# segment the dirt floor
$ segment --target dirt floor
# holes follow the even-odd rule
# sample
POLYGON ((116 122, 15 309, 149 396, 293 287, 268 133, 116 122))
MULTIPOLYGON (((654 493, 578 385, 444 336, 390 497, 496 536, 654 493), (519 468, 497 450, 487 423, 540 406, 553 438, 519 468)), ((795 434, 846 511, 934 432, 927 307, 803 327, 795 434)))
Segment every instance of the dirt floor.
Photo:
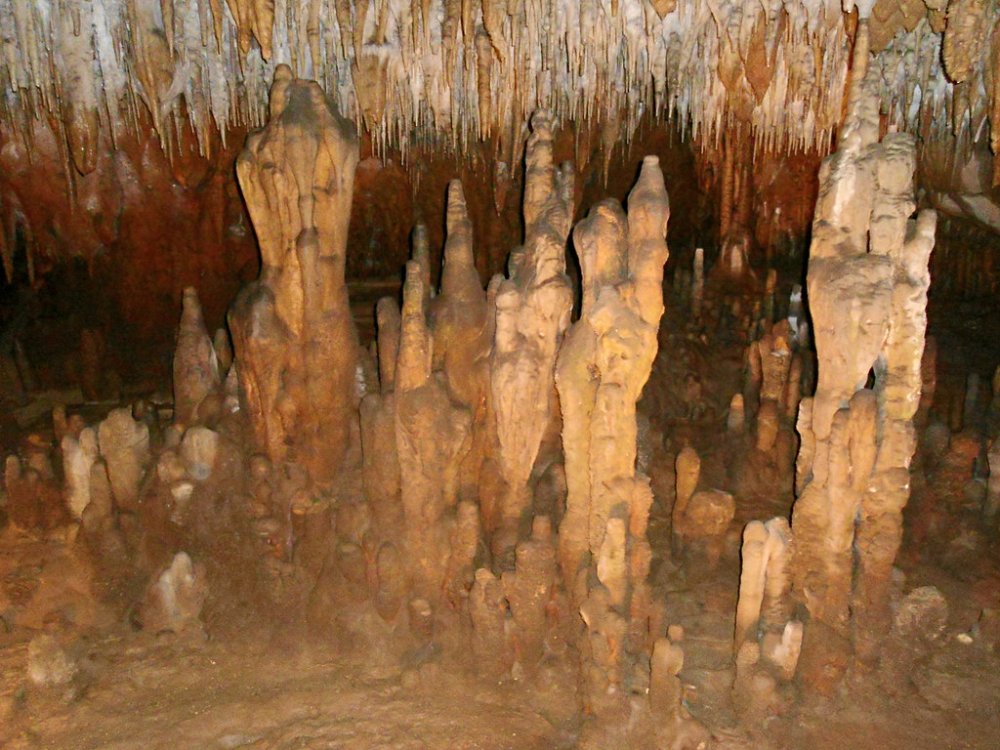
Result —
MULTIPOLYGON (((123 624, 82 632, 50 622, 43 629, 54 636, 47 649, 28 648, 39 631, 18 627, 0 634, 0 747, 61 749, 246 748, 427 749, 462 748, 485 750, 573 747, 574 727, 548 718, 533 689, 516 682, 491 686, 469 674, 430 661, 417 666, 379 665, 338 655, 320 645, 250 638, 216 642, 200 634, 151 636, 123 624), (36 685, 38 671, 55 685, 36 685)), ((986 750, 1000 745, 1000 658, 986 651, 976 625, 984 602, 1000 603, 1000 576, 974 575, 964 582, 937 568, 911 570, 906 585, 937 584, 952 606, 948 629, 939 649, 896 695, 888 695, 871 675, 854 675, 834 697, 799 707, 755 730, 741 728, 730 706, 732 622, 738 567, 726 558, 714 574, 686 584, 677 569, 661 566, 657 587, 664 591, 673 620, 686 628, 684 680, 690 711, 713 731, 715 748, 827 749, 845 748, 986 750)), ((8 529, 0 542, 0 571, 7 605, 46 591, 46 569, 61 571, 67 548, 63 542, 35 540, 8 529)))

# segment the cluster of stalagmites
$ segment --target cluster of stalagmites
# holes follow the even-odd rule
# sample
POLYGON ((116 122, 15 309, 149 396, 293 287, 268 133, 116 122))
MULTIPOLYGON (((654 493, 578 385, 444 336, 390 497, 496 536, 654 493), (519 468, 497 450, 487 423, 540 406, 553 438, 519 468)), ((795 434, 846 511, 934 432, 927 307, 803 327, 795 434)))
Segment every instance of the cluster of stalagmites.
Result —
MULTIPOLYGON (((902 537, 902 510, 909 496, 910 464, 917 444, 914 420, 921 398, 929 255, 933 246, 935 218, 929 211, 912 220, 915 149, 912 137, 893 133, 878 141, 878 95, 872 76, 865 73, 868 54, 861 36, 849 112, 838 151, 823 164, 807 277, 812 326, 818 362, 816 393, 800 402, 797 420, 800 443, 795 467, 796 497, 790 527, 784 519, 750 523, 744 531, 742 572, 736 627, 736 700, 745 710, 765 715, 776 677, 788 678, 798 662, 799 678, 809 689, 830 692, 854 661, 875 662, 892 623, 891 602, 893 565, 902 537)), ((774 443, 773 417, 791 407, 799 394, 786 392, 790 364, 787 344, 776 333, 757 342, 761 370, 757 441, 774 443)))
POLYGON ((218 434, 205 427, 184 428, 179 423, 160 434, 154 410, 144 401, 131 408, 115 408, 98 424, 88 427, 79 415, 67 416, 62 406, 53 412, 53 428, 62 471, 53 466, 51 446, 39 436, 30 436, 25 450, 6 459, 4 482, 10 519, 19 528, 63 534, 73 543, 66 559, 59 558, 42 577, 42 588, 26 611, 18 613, 16 623, 32 627, 57 614, 82 627, 110 624, 115 609, 99 592, 99 587, 120 584, 141 592, 134 608, 136 623, 153 632, 178 632, 200 627, 199 617, 207 592, 204 570, 183 551, 166 545, 158 550, 141 549, 151 541, 146 532, 154 505, 162 507, 176 526, 183 526, 185 511, 197 485, 210 479, 215 463, 218 434), (164 484, 157 503, 151 486, 156 477, 164 484), (70 564, 72 573, 60 570, 70 564), (156 435, 151 441, 151 424, 156 435))
MULTIPOLYGON (((574 172, 553 163, 551 122, 543 112, 534 116, 527 146, 523 244, 511 253, 506 276, 496 276, 484 290, 475 267, 471 227, 461 183, 449 185, 441 288, 433 289, 425 229, 417 225, 400 306, 390 297, 376 305, 377 340, 368 351, 359 346, 347 303, 343 265, 357 140, 320 88, 279 67, 272 88, 269 125, 249 138, 236 170, 262 247, 262 277, 242 292, 229 312, 232 352, 224 335, 208 337, 193 291, 186 296, 175 358, 175 419, 156 463, 154 493, 170 497, 163 510, 180 529, 206 507, 221 466, 237 465, 231 477, 259 543, 255 548, 276 588, 299 585, 309 626, 341 643, 422 662, 440 653, 467 660, 479 672, 499 680, 532 680, 566 716, 582 707, 589 718, 583 740, 591 745, 696 744, 705 736, 680 702, 681 633, 667 637, 667 621, 646 582, 653 555, 645 533, 653 497, 648 478, 637 471, 637 402, 656 356, 669 204, 657 158, 646 158, 626 210, 616 201, 603 201, 573 230, 574 172), (574 290, 565 268, 565 250, 571 231, 583 274, 582 314, 573 321, 574 290), (249 443, 240 455, 234 452, 239 435, 249 443)), ((154 579, 146 600, 162 600, 157 591, 197 579, 205 560, 186 548, 154 579)), ((198 601, 204 591, 185 583, 176 601, 198 601)))

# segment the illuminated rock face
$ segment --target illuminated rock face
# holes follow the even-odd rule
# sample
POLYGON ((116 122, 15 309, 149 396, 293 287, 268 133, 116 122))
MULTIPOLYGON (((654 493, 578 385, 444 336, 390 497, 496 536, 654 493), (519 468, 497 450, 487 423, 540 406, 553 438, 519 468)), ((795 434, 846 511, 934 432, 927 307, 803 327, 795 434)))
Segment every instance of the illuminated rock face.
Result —
POLYGON ((354 126, 340 116, 316 83, 293 79, 288 67, 278 67, 272 87, 269 124, 263 130, 250 136, 237 164, 237 173, 260 245, 263 266, 260 279, 241 293, 229 315, 241 383, 258 448, 276 463, 290 458, 306 467, 315 482, 329 482, 340 467, 347 450, 356 406, 355 383, 359 347, 344 280, 347 235, 358 146, 354 126))

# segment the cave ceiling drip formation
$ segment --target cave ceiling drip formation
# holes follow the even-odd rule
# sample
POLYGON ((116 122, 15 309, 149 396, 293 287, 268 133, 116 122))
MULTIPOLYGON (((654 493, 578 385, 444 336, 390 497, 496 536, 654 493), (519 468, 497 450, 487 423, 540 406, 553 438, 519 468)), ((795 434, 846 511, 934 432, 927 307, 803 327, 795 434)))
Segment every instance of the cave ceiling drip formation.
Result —
POLYGON ((138 125, 145 108, 168 153, 182 120, 189 120, 203 152, 210 148, 213 128, 223 135, 236 126, 260 127, 266 119, 267 90, 277 64, 287 63, 295 76, 317 80, 347 116, 366 126, 378 148, 435 145, 461 152, 477 138, 494 137, 509 163, 518 163, 531 112, 543 107, 561 118, 604 125, 610 143, 629 139, 644 112, 671 115, 704 143, 715 143, 727 126, 745 125, 758 148, 829 151, 844 109, 845 86, 858 14, 869 18, 883 109, 893 127, 933 137, 954 134, 967 141, 983 135, 999 109, 1000 37, 993 29, 998 8, 986 0, 864 0, 761 0, 755 3, 721 0, 221 0, 0 0, 0 84, 4 90, 0 119, 10 132, 30 132, 29 121, 45 111, 64 130, 67 158, 81 174, 94 169, 99 131, 113 138, 138 125))

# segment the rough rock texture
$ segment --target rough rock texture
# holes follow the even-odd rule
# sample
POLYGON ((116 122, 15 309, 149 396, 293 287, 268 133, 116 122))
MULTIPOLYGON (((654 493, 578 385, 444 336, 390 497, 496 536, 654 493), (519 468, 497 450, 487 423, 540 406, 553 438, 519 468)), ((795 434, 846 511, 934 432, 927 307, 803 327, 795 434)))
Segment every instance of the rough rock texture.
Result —
POLYGON ((200 628, 200 616, 207 592, 203 571, 200 566, 193 564, 191 559, 185 552, 178 552, 169 566, 154 578, 140 606, 138 617, 143 629, 155 633, 167 631, 177 633, 193 628, 200 628))
POLYGON ((630 687, 632 660, 647 652, 657 633, 650 633, 651 602, 646 580, 652 555, 645 535, 652 496, 648 478, 636 473, 638 431, 635 408, 657 352, 657 332, 663 311, 662 276, 668 253, 665 238, 669 204, 658 160, 647 157, 628 200, 627 215, 616 201, 600 202, 573 231, 583 277, 582 317, 572 327, 559 353, 556 377, 562 413, 568 497, 559 535, 559 561, 573 603, 581 609, 588 630, 582 646, 587 663, 585 699, 592 714, 607 720, 630 687))
POLYGON ((294 79, 288 66, 277 66, 271 91, 269 124, 251 137, 237 163, 237 173, 260 245, 263 264, 260 280, 242 291, 229 315, 241 384, 258 449, 275 462, 295 460, 307 468, 313 481, 326 484, 335 476, 347 452, 356 402, 357 338, 344 281, 346 246, 358 145, 354 126, 342 117, 315 82, 294 79))
POLYGON ((568 325, 573 301, 572 289, 565 271, 565 246, 570 231, 573 212, 574 175, 570 163, 557 168, 552 159, 552 135, 549 115, 538 113, 532 119, 533 131, 527 146, 524 201, 525 245, 512 251, 508 264, 508 277, 497 286, 495 342, 490 362, 490 391, 499 450, 497 458, 504 486, 498 522, 504 527, 516 529, 523 524, 531 503, 530 478, 542 439, 557 411, 553 377, 558 349, 568 325))
POLYGON ((912 221, 915 147, 911 136, 893 133, 878 142, 878 99, 871 70, 867 76, 867 24, 860 25, 849 111, 838 151, 823 163, 807 280, 818 361, 818 381, 814 397, 800 409, 798 428, 803 441, 796 467, 800 492, 791 518, 796 550, 793 577, 796 595, 808 610, 812 621, 805 631, 805 650, 820 631, 811 623, 820 621, 842 638, 852 639, 858 656, 871 659, 890 623, 889 592, 892 565, 902 537, 902 510, 909 496, 909 467, 915 446, 914 419, 920 400, 929 256, 934 242, 935 214, 928 210, 912 221), (875 388, 865 389, 872 373, 875 388))

